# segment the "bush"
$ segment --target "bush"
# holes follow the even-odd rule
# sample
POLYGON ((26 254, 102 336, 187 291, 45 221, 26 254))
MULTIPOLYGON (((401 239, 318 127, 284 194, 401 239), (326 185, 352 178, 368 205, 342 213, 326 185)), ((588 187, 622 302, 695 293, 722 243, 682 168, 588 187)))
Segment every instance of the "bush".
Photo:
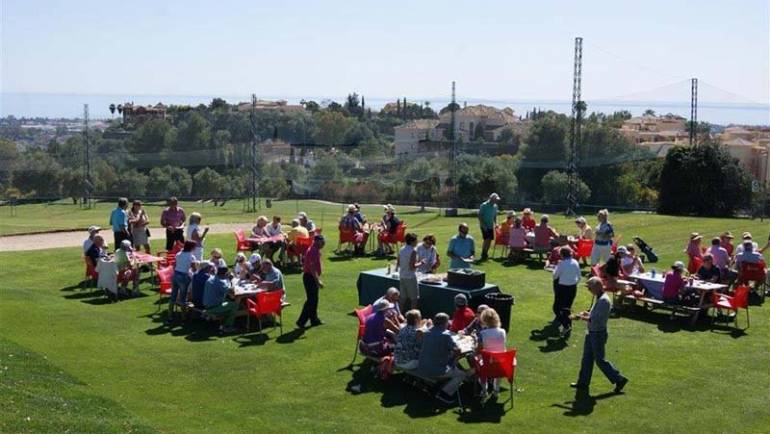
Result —
POLYGON ((713 216, 732 216, 738 208, 749 206, 751 194, 751 175, 723 148, 713 142, 694 147, 675 147, 668 152, 660 177, 660 188, 658 204, 658 212, 666 214, 713 216))
MULTIPOLYGON (((551 204, 563 204, 567 202, 567 196, 569 188, 569 178, 567 173, 558 171, 549 171, 542 179, 543 198, 546 203, 551 204)), ((591 195, 591 189, 578 177, 578 186, 577 199, 578 203, 582 203, 588 200, 591 195)))
POLYGON ((154 168, 149 172, 148 191, 148 195, 158 197, 181 196, 186 196, 190 194, 192 187, 192 179, 186 169, 177 167, 167 166, 154 168))

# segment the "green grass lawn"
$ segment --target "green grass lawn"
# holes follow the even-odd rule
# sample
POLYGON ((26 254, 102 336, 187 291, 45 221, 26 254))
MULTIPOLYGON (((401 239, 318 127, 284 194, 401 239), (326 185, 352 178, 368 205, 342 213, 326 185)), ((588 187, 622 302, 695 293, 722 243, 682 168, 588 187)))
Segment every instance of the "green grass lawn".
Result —
MULTIPOLYGON (((549 273, 522 265, 508 267, 494 260, 480 265, 490 281, 516 296, 508 342, 519 349, 518 383, 523 390, 515 395, 515 409, 504 414, 497 403, 459 416, 455 409, 440 411, 428 396, 401 384, 397 377, 384 382, 372 379, 366 371, 345 370, 352 356, 357 321, 347 314, 356 306, 356 276, 362 270, 385 266, 387 260, 370 258, 335 260, 331 254, 335 241, 325 251, 325 286, 321 293, 320 315, 327 325, 298 333, 292 330, 304 297, 299 274, 287 275, 286 284, 291 307, 285 309, 284 337, 276 330, 221 337, 205 324, 194 323, 169 329, 163 326, 149 282, 142 286, 144 297, 106 305, 96 291, 77 289, 83 270, 79 248, 0 254, 0 407, 0 432, 293 432, 458 432, 465 431, 542 433, 565 432, 588 433, 602 432, 661 433, 701 432, 766 433, 770 422, 770 316, 768 306, 752 306, 751 326, 745 334, 719 329, 713 333, 705 322, 689 328, 686 320, 671 321, 665 313, 624 312, 610 322, 608 356, 631 380, 624 395, 610 395, 612 387, 596 369, 590 399, 577 400, 568 384, 576 379, 581 352, 583 325, 579 325, 568 345, 530 339, 531 331, 541 329, 552 316, 550 308, 552 297, 549 273), (351 394, 347 386, 362 383, 362 394, 351 394)), ((748 229, 764 240, 768 225, 746 220, 692 219, 640 214, 619 214, 611 218, 626 241, 641 234, 661 256, 658 271, 681 257, 687 235, 694 230, 711 236, 725 229, 740 233, 748 229)), ((436 233, 442 251, 461 218, 440 218, 428 213, 406 215, 406 221, 417 234, 436 233)), ((208 241, 207 248, 221 246, 233 256, 233 235, 216 235, 208 241)), ((582 288, 574 307, 587 308, 591 298, 582 288)), ((561 217, 553 218, 556 228, 573 230, 573 224, 561 217)), ((335 234, 330 223, 326 223, 327 234, 335 234)))
MULTIPOLYGON (((6 235, 41 232, 56 230, 67 230, 84 229, 92 225, 108 226, 110 212, 114 209, 116 204, 111 202, 100 202, 90 209, 83 209, 67 200, 52 203, 23 205, 14 207, 6 206, 0 207, 0 236, 6 235)), ((212 203, 206 204, 191 202, 181 202, 180 205, 189 213, 195 210, 203 214, 205 224, 216 223, 238 223, 256 220, 257 215, 280 215, 287 219, 294 216, 300 211, 306 211, 318 225, 327 226, 336 221, 343 212, 343 205, 339 204, 335 205, 317 201, 297 200, 274 201, 271 208, 266 208, 263 200, 258 213, 247 212, 243 200, 230 200, 222 206, 216 206, 212 203)), ((144 204, 151 221, 151 227, 159 226, 160 215, 165 205, 162 201, 144 204)), ((378 216, 382 215, 382 208, 377 206, 363 206, 365 215, 378 216)), ((414 207, 398 207, 400 212, 414 210, 414 207)))

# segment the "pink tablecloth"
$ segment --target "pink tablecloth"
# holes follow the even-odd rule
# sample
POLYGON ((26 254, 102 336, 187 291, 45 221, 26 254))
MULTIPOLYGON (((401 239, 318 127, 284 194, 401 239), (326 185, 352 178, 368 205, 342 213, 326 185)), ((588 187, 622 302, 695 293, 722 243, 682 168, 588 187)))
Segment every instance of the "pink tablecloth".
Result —
POLYGON ((247 241, 252 242, 250 243, 261 244, 271 242, 280 242, 284 241, 284 236, 282 235, 273 235, 275 236, 267 237, 251 237, 247 238, 247 241))

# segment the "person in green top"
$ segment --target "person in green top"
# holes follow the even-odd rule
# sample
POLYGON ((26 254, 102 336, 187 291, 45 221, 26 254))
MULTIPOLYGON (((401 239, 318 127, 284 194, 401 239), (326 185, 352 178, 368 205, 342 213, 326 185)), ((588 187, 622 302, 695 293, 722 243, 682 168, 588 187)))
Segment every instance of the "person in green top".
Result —
POLYGON ((492 242, 495 237, 496 219, 498 212, 498 203, 500 200, 500 196, 496 193, 492 193, 487 201, 483 202, 479 207, 478 216, 481 231, 483 239, 481 260, 486 260, 488 257, 488 251, 492 242))

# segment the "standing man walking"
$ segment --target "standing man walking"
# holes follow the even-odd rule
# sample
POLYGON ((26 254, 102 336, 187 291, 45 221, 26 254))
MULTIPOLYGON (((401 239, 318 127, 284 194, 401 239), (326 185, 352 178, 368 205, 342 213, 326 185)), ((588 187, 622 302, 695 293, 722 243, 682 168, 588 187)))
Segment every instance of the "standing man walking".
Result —
POLYGON ((166 250, 171 251, 176 241, 184 242, 184 226, 186 217, 185 212, 182 208, 178 206, 178 201, 176 197, 171 197, 168 202, 169 206, 161 213, 160 225, 166 229, 166 250))
POLYGON ((303 282, 306 294, 306 299, 300 316, 296 323, 298 329, 304 329, 308 319, 312 326, 318 326, 324 324, 318 317, 317 311, 319 299, 319 289, 323 287, 323 282, 319 279, 322 273, 321 256, 320 250, 325 246, 325 238, 321 235, 315 235, 313 243, 306 253, 303 262, 303 282))
POLYGON ((570 248, 565 246, 560 249, 560 253, 561 259, 553 271, 554 300, 553 305, 553 311, 555 315, 554 323, 561 325, 562 329, 561 334, 564 339, 569 338, 572 330, 572 322, 570 318, 572 305, 576 296, 577 286, 581 276, 579 263, 572 256, 572 252, 570 248))
POLYGON ((482 249, 482 254, 481 259, 484 260, 488 259, 488 251, 492 242, 495 237, 496 218, 498 213, 498 203, 501 199, 497 193, 492 193, 487 201, 484 202, 479 206, 478 217, 483 240, 482 249))
POLYGON ((584 311, 574 317, 588 322, 588 330, 585 338, 581 366, 578 381, 569 385, 573 388, 587 390, 590 385, 594 362, 611 382, 615 385, 614 393, 621 393, 628 381, 610 362, 605 359, 605 347, 608 337, 607 324, 612 303, 603 286, 601 279, 597 277, 593 277, 587 281, 587 288, 596 299, 589 313, 584 311))
POLYGON ((123 240, 130 240, 130 235, 128 229, 128 215, 127 211, 128 205, 128 199, 123 197, 118 199, 117 206, 111 213, 109 222, 113 229, 115 243, 114 248, 116 249, 120 248, 123 240))

